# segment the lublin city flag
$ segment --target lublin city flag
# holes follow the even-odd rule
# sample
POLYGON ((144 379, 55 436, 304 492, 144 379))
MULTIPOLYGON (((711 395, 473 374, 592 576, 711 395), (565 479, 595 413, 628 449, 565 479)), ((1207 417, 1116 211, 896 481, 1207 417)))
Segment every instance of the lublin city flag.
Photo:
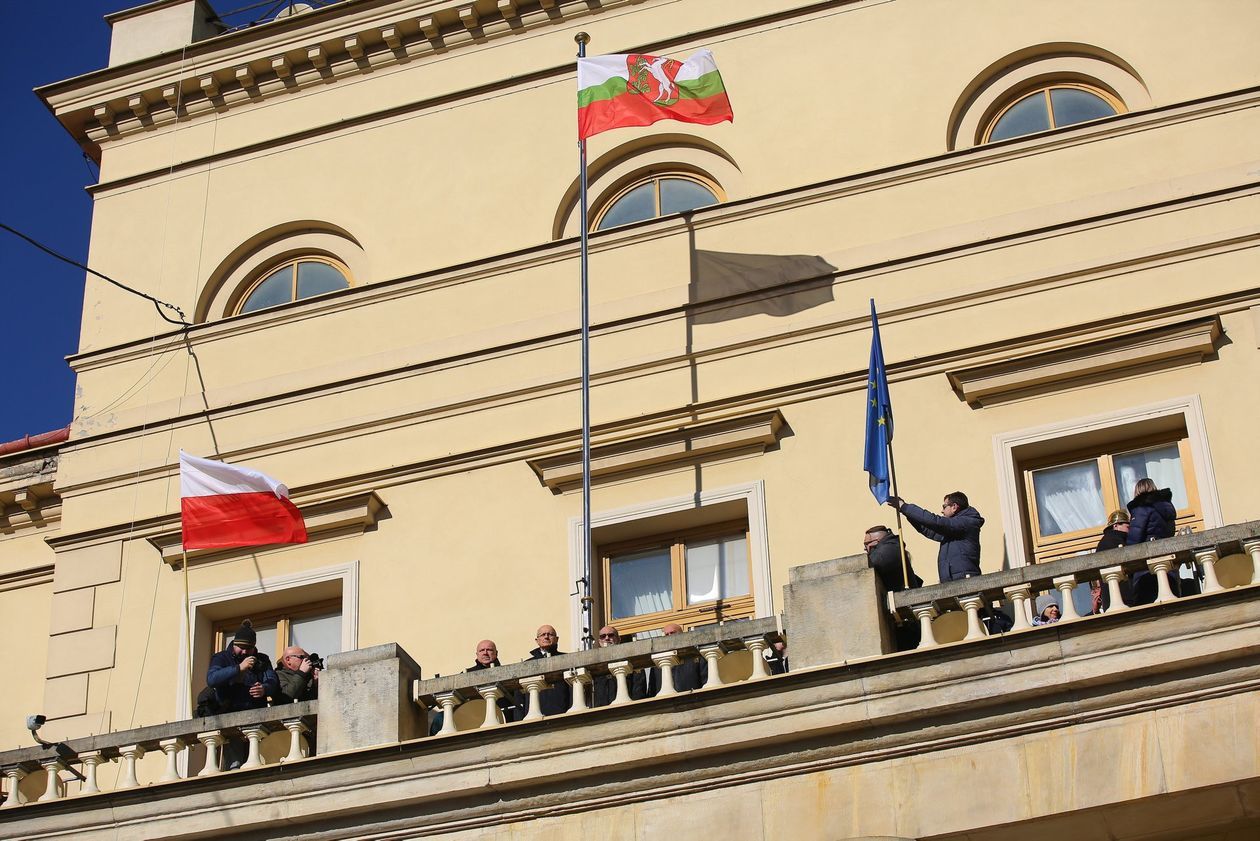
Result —
POLYGON ((872 338, 868 376, 864 470, 868 472, 870 489, 877 502, 883 504, 889 496, 889 448, 893 435, 893 419, 888 385, 874 299, 871 304, 872 338))
POLYGON ((708 125, 733 120, 733 112, 713 55, 708 49, 701 49, 685 61, 640 54, 617 54, 578 59, 578 135, 580 140, 613 128, 643 126, 667 119, 708 125))
POLYGON ((290 500, 287 486, 268 476, 250 468, 192 456, 180 450, 180 475, 183 545, 185 549, 223 548, 307 542, 307 533, 302 515, 290 500))

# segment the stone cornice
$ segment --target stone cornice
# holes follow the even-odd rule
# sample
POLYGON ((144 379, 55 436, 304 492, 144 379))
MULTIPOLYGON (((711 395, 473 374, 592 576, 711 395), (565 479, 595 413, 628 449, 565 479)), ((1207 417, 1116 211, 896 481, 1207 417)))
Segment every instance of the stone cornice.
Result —
MULTIPOLYGON (((94 151, 103 142, 174 122, 223 112, 314 85, 322 85, 426 57, 480 45, 488 41, 645 2, 641 0, 495 0, 396 0, 389 2, 362 0, 335 4, 196 42, 183 49, 113 67, 42 87, 36 91, 75 139, 94 151)), ((491 89, 574 72, 572 60, 480 86, 491 89)), ((737 20, 687 36, 693 39, 782 17, 781 10, 737 20)), ((827 0, 802 4, 789 13, 798 15, 862 0, 827 0)), ((683 39, 673 38, 657 43, 616 48, 631 51, 663 50, 683 39)), ((475 93, 476 88, 451 94, 457 98, 475 93)))

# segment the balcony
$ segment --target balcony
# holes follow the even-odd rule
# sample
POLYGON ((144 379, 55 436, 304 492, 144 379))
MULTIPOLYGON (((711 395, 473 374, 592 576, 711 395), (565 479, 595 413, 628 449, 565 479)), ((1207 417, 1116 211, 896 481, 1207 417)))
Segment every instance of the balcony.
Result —
POLYGON ((60 752, 37 747, 0 754, 7 796, 0 810, 0 835, 16 837, 414 837, 418 835, 583 832, 598 837, 647 837, 690 829, 732 837, 1036 837, 1187 838, 1260 826, 1260 521, 887 595, 861 555, 793 568, 782 617, 752 620, 482 671, 422 680, 419 666, 394 643, 329 657, 319 701, 199 719, 70 741, 60 752), (1065 597, 1063 621, 1034 628, 1026 607, 1037 594, 1097 579, 1112 590, 1111 611, 1080 617, 1065 597), (706 685, 632 701, 629 688, 634 671, 656 667, 665 675, 687 657, 708 662, 706 685), (1160 582, 1156 603, 1129 608, 1118 598, 1120 581, 1143 569, 1160 582), (1166 578, 1181 563, 1196 563, 1203 574, 1203 593, 1177 598, 1166 578), (771 677, 760 654, 781 635, 790 641, 791 673, 771 677), (566 713, 541 715, 538 694, 564 680, 575 701, 566 713), (214 757, 227 738, 243 739, 250 749, 240 770, 220 772, 214 757), (980 618, 1000 599, 1012 606, 1014 628, 991 635, 980 618), (526 720, 503 724, 496 701, 519 693, 533 700, 526 720), (917 650, 893 651, 894 622, 919 622, 922 640, 917 650), (607 676, 615 688, 612 704, 591 709, 585 687, 607 676), (954 641, 938 617, 952 617, 961 638, 954 641), (431 716, 441 710, 442 728, 429 736, 431 716), (318 731, 316 755, 309 755, 307 733, 318 731))

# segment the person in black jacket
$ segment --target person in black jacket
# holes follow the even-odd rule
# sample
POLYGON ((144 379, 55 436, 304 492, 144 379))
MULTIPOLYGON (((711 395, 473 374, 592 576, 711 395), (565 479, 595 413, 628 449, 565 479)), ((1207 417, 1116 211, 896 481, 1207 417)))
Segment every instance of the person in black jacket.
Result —
MULTIPOLYGON (((1100 552, 1125 546, 1127 542, 1127 536, 1130 529, 1130 515, 1125 509, 1118 509, 1110 514, 1107 520, 1105 528, 1096 547, 1095 552, 1100 552)), ((1125 580, 1120 583, 1121 591, 1126 604, 1132 601, 1132 581, 1125 580)), ((1110 608, 1110 593, 1108 588, 1104 583, 1101 587, 1101 606, 1104 613, 1110 608)))
MULTIPOLYGON (((673 686, 676 692, 680 693, 702 688, 708 679, 708 663, 702 656, 681 657, 677 665, 673 666, 671 672, 673 686)), ((662 689, 661 667, 652 666, 648 671, 647 680, 647 697, 655 697, 662 689)), ((663 636, 670 636, 683 633, 683 627, 676 623, 668 623, 662 629, 663 636)))
MULTIPOLYGON (((500 666, 496 642, 487 639, 478 642, 476 650, 474 664, 466 670, 466 674, 500 666)), ((508 723, 516 720, 516 699, 512 697, 503 697, 496 701, 504 722, 508 723)), ((444 712, 435 712, 429 731, 430 735, 436 735, 444 725, 444 712)))
MULTIPOLYGON (((1174 536, 1175 530, 1176 508, 1172 503, 1172 493, 1170 489, 1159 489, 1151 478, 1142 478, 1135 484, 1133 500, 1127 506, 1131 517, 1129 530, 1126 536, 1126 546, 1174 536)), ((1147 571, 1134 572, 1131 580, 1133 605, 1142 605, 1154 603, 1158 597, 1158 582, 1155 575, 1147 571)), ((1175 595, 1179 593, 1179 580, 1175 577, 1170 577, 1170 585, 1175 595)))
POLYGON ((938 553, 938 574, 940 583, 980 575, 980 531, 985 521, 976 509, 970 506, 967 496, 962 491, 955 491, 944 497, 940 516, 933 514, 918 506, 906 502, 895 496, 889 496, 886 503, 901 511, 920 534, 941 544, 938 553))
MULTIPOLYGON (((610 705, 616 696, 616 677, 610 673, 596 675, 592 682, 592 708, 610 705)), ((628 692, 630 700, 638 700, 646 697, 646 677, 642 671, 634 671, 628 676, 627 683, 628 692)), ((618 629, 610 625, 600 628, 597 639, 599 648, 605 648, 620 644, 622 640, 618 629)))
POLYGON ((1161 538, 1172 537, 1175 532, 1176 509, 1172 502, 1172 491, 1168 489, 1159 489, 1151 478, 1144 478, 1135 483, 1134 498, 1127 506, 1131 516, 1130 526, 1126 540, 1127 546, 1161 538))
MULTIPOLYGON (((865 530, 863 543, 870 565, 876 572, 887 592, 898 592, 906 589, 903 576, 900 538, 886 526, 878 525, 865 530)), ((914 571, 909 553, 906 552, 906 570, 909 574, 911 589, 922 587, 923 581, 914 571)))
MULTIPOLYGON (((541 692, 539 696, 540 710, 544 716, 558 715, 567 712, 571 705, 571 688, 567 682, 560 680, 541 692)), ((543 659, 563 654, 558 649, 558 635, 551 625, 543 625, 538 630, 535 639, 539 646, 531 650, 526 661, 543 659)), ((517 720, 522 720, 529 710, 529 698, 527 693, 522 691, 517 693, 517 720)))
POLYGON ((249 619, 245 619, 226 648, 211 657, 207 674, 207 685, 214 689, 221 712, 231 712, 267 706, 268 698, 280 695, 279 682, 269 657, 256 649, 256 634, 249 619))

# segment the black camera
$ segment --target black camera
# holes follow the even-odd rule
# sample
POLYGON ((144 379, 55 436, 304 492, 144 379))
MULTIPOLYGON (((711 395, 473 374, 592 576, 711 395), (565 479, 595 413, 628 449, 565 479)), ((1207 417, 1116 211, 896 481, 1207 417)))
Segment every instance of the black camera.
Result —
POLYGON ((325 667, 323 659, 316 653, 310 653, 305 658, 311 665, 315 669, 323 670, 325 667))

